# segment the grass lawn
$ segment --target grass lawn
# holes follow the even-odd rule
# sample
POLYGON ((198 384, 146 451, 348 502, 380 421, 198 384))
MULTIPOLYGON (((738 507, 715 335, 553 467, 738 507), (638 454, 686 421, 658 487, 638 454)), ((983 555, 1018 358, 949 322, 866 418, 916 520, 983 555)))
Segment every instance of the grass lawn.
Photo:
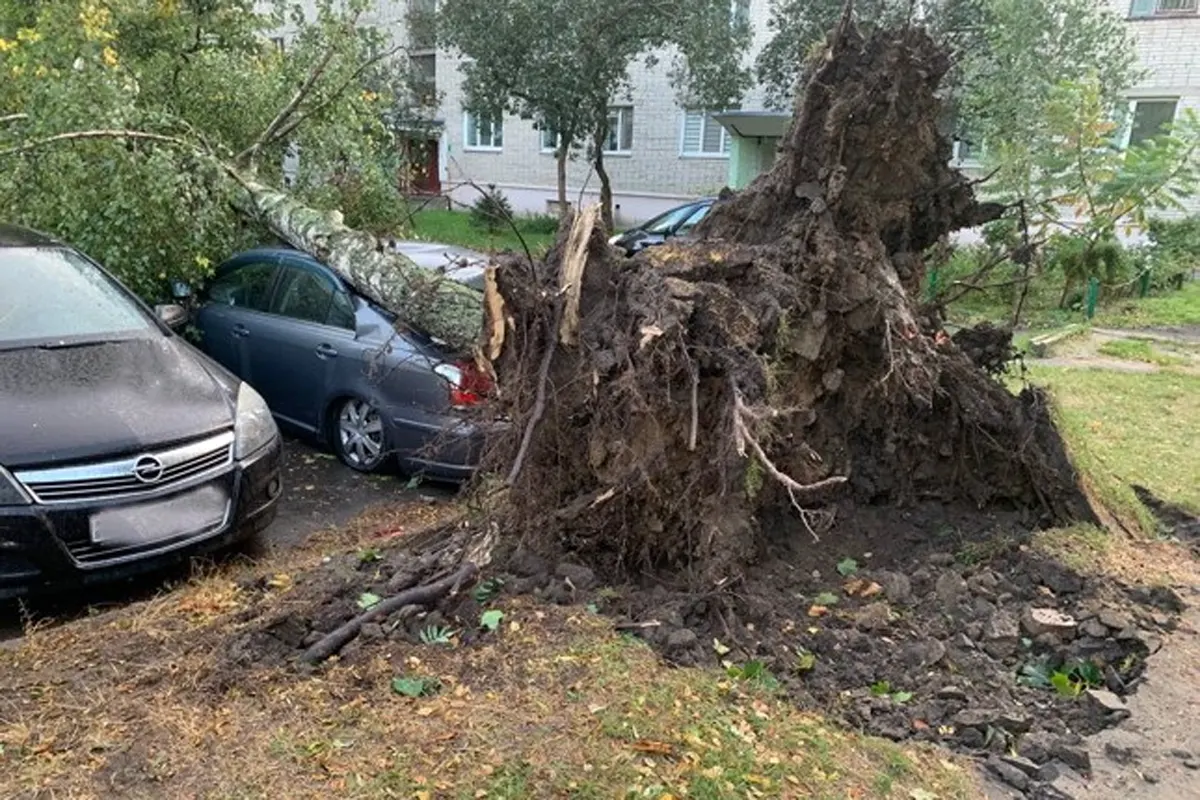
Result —
POLYGON ((1115 339, 1102 343, 1097 350, 1099 354, 1125 360, 1143 362, 1165 367, 1186 365, 1190 363, 1189 359, 1183 357, 1162 352, 1153 347, 1151 343, 1145 340, 1123 339, 1115 339))
MULTIPOLYGON (((1172 327, 1186 325, 1200 325, 1200 281, 1190 281, 1181 290, 1139 298, 1123 299, 1099 306, 1091 324, 1098 327, 1143 328, 1148 327, 1172 327)), ((1056 308, 1057 296, 1032 293, 1022 313, 1022 326, 1043 331, 1088 322, 1083 312, 1056 308)), ((1012 310, 1009 305, 992 301, 987 296, 967 295, 948 309, 950 320, 959 325, 971 325, 986 321, 1008 323, 1012 310)))
POLYGON ((1092 324, 1102 327, 1140 328, 1153 327, 1200 326, 1200 281, 1194 280, 1187 283, 1178 291, 1115 304, 1098 310, 1092 324))
POLYGON ((1125 518, 1135 520, 1146 530, 1154 529, 1145 511, 1128 486, 1132 483, 1143 485, 1162 498, 1200 513, 1200 388, 1200 376, 1171 371, 1156 373, 1127 373, 1095 369, 1032 368, 1031 381, 1048 387, 1054 398, 1060 424, 1077 465, 1104 501, 1125 518))
POLYGON ((508 250, 523 253, 526 246, 535 257, 544 254, 554 241, 554 233, 545 233, 545 228, 528 217, 515 217, 515 232, 511 226, 493 234, 482 228, 472 225, 468 212, 439 209, 424 209, 414 214, 412 231, 407 236, 417 239, 461 246, 485 252, 495 252, 508 250))
MULTIPOLYGON (((0 796, 195 798, 731 798, 967 798, 979 796, 971 773, 942 751, 863 737, 803 712, 777 694, 768 675, 749 682, 712 670, 668 668, 644 643, 613 631, 611 622, 580 607, 558 607, 506 596, 497 602, 505 616, 498 635, 473 646, 367 642, 360 658, 306 675, 229 657, 229 644, 250 625, 288 613, 305 570, 322 569, 322 552, 357 546, 344 537, 317 542, 266 565, 229 566, 155 599, 64 625, 30 631, 20 646, 0 650, 0 796), (407 697, 392 689, 395 679, 437 681, 433 696, 407 697)), ((363 524, 358 546, 379 541, 363 524)))

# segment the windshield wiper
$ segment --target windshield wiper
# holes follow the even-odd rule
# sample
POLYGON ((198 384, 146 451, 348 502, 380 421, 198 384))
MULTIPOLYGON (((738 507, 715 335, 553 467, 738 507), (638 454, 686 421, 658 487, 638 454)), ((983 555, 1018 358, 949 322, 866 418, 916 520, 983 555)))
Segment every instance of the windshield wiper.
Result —
POLYGON ((127 340, 116 338, 107 338, 103 339, 88 339, 75 341, 65 340, 52 341, 40 343, 36 345, 32 345, 30 349, 56 350, 80 348, 121 342, 127 340))

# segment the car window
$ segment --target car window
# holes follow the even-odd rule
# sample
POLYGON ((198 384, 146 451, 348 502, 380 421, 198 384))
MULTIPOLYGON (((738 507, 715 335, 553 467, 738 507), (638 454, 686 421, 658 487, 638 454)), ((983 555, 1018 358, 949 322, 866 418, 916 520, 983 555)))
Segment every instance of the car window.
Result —
POLYGON ((83 255, 67 247, 21 247, 0 249, 0 349, 64 342, 82 342, 143 335, 157 330, 151 319, 126 291, 83 255))
POLYGON ((272 280, 275 274, 276 265, 264 262, 253 262, 238 266, 219 276, 209 288, 207 294, 210 301, 219 304, 245 308, 261 311, 267 311, 272 280))
POLYGON ((355 331, 356 325, 354 304, 349 294, 343 290, 334 292, 328 320, 329 325, 355 331))
POLYGON ((670 234, 682 222, 688 218, 697 208, 693 203, 669 211, 652 220, 643 227, 649 234, 670 234))
POLYGON ((330 316, 335 290, 328 280, 314 272, 296 267, 285 267, 271 310, 273 313, 304 321, 326 324, 330 316))
POLYGON ((701 205, 680 225, 677 231, 677 235, 683 235, 699 224, 710 210, 711 206, 707 205, 701 205))

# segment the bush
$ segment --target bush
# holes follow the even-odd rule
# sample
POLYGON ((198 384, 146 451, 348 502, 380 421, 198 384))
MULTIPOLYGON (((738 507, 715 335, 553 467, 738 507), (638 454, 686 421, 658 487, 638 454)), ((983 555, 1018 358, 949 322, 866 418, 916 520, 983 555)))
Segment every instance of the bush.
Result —
POLYGON ((1136 278, 1134 261, 1115 237, 1104 238, 1097 241, 1091 241, 1085 237, 1059 234, 1051 238, 1046 247, 1046 267, 1048 273, 1056 273, 1061 276, 1060 308, 1068 307, 1068 299, 1082 290, 1093 277, 1103 285, 1106 294, 1111 296, 1130 293, 1132 281, 1136 278))
POLYGON ((1149 254, 1149 265, 1152 276, 1152 285, 1156 288, 1168 288, 1179 289, 1200 265, 1200 216, 1194 216, 1179 220, 1150 220, 1148 232, 1151 243, 1149 254))
POLYGON ((533 214, 523 218, 519 226, 523 232, 540 235, 553 235, 557 233, 560 221, 558 216, 549 214, 533 214))
POLYGON ((472 206, 469 216, 471 224, 476 227, 484 229, 491 233, 495 234, 508 227, 513 217, 511 205, 502 192, 493 184, 489 184, 485 190, 472 206))

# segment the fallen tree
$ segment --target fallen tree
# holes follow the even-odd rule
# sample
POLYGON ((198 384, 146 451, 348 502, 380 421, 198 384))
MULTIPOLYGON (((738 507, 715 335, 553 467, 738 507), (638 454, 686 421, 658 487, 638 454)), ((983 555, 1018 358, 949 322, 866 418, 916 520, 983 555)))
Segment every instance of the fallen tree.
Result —
MULTIPOLYGON (((1093 519, 1040 391, 1029 388, 1014 396, 960 348, 916 301, 924 275, 922 252, 949 232, 994 218, 1001 209, 975 202, 969 182, 950 167, 950 144, 937 133, 937 85, 950 63, 924 32, 905 28, 864 38, 847 20, 815 64, 774 167, 744 191, 721 199, 694 240, 662 245, 628 261, 609 248, 591 210, 581 213, 543 262, 504 262, 488 295, 492 327, 490 355, 502 392, 496 403, 514 424, 492 442, 484 473, 507 476, 502 490, 489 493, 484 530, 502 530, 501 543, 547 553, 570 553, 611 578, 649 573, 679 576, 701 592, 726 587, 759 551, 763 533, 818 540, 840 515, 865 506, 904 506, 928 501, 1027 510, 1030 525, 1093 519)), ((320 643, 309 654, 332 652, 320 643)))

